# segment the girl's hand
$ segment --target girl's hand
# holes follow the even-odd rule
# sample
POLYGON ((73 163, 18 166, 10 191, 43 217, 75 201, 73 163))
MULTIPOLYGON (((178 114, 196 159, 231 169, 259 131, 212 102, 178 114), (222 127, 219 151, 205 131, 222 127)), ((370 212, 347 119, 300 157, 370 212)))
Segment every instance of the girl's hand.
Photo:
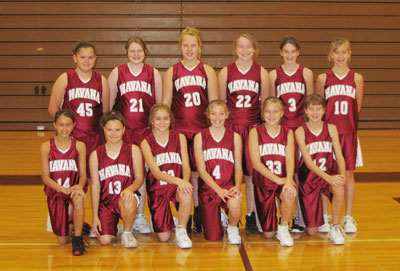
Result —
POLYGON ((191 194, 193 190, 193 189, 192 185, 188 182, 182 179, 181 178, 179 182, 178 180, 177 187, 178 185, 178 191, 182 192, 186 194, 191 194))
POLYGON ((222 201, 226 203, 226 200, 230 197, 230 193, 229 190, 220 188, 220 190, 219 188, 216 192, 218 196, 222 199, 222 201))
POLYGON ((128 201, 133 199, 134 195, 135 194, 131 191, 127 189, 126 189, 122 191, 120 195, 121 200, 128 201))
MULTIPOLYGON (((80 186, 76 185, 80 188, 74 189, 73 189, 70 195, 70 199, 71 198, 75 196, 79 196, 83 198, 84 200, 86 199, 86 195, 82 189, 81 190, 80 186)), ((71 189, 75 187, 76 186, 69 188, 71 189)))
POLYGON ((344 176, 340 175, 332 175, 334 176, 330 176, 330 180, 328 180, 328 183, 333 186, 343 186, 345 184, 345 180, 344 176))
POLYGON ((92 230, 95 235, 99 238, 100 238, 100 232, 102 231, 101 224, 101 223, 98 217, 93 217, 91 230, 92 230))
POLYGON ((234 188, 233 186, 230 190, 229 188, 229 197, 234 198, 236 198, 241 199, 242 197, 241 191, 238 189, 240 188, 238 188, 234 186, 234 188))
POLYGON ((283 187, 282 192, 285 194, 290 198, 295 198, 297 195, 297 191, 296 186, 295 186, 293 181, 289 181, 285 183, 283 187))

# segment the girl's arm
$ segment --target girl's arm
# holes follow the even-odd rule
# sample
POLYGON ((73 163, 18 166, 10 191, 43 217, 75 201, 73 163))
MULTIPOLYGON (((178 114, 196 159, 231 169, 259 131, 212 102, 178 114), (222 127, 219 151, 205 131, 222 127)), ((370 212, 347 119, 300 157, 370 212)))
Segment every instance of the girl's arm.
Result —
MULTIPOLYGON (((318 75, 316 82, 315 92, 324 98, 324 91, 326 80, 326 73, 325 73, 318 75)), ((297 140, 297 137, 296 138, 297 140)))
POLYGON ((356 92, 357 103, 358 107, 358 113, 360 113, 362 106, 364 90, 364 80, 361 74, 355 73, 356 92))
POLYGON ((163 103, 169 105, 167 106, 171 106, 173 93, 173 84, 172 80, 174 79, 172 78, 173 72, 173 67, 170 67, 166 72, 163 79, 162 97, 162 101, 163 103))
POLYGON ((67 85, 68 82, 67 73, 63 73, 58 77, 53 86, 51 93, 48 109, 49 115, 53 118, 60 107, 62 99, 64 95, 67 85))
POLYGON ((133 183, 121 192, 121 198, 124 199, 126 198, 129 199, 133 196, 133 193, 139 189, 143 183, 144 179, 143 174, 143 167, 142 154, 138 146, 134 145, 132 145, 132 159, 134 178, 133 183))
POLYGON ((79 165, 80 175, 78 185, 79 183, 80 189, 83 189, 85 186, 87 182, 87 174, 86 155, 86 146, 83 142, 79 141, 76 141, 76 146, 79 156, 79 165))
POLYGON ((275 96, 275 91, 276 93, 275 87, 275 83, 277 76, 276 69, 272 70, 269 74, 270 84, 270 89, 271 95, 269 96, 275 96))
POLYGON ((218 99, 218 83, 217 76, 214 69, 208 65, 206 65, 205 63, 204 68, 206 72, 208 81, 207 85, 208 93, 208 98, 209 102, 213 100, 218 99))
POLYGON ((183 182, 180 181, 178 184, 178 189, 186 193, 192 193, 193 188, 190 182, 191 174, 190 164, 189 159, 187 144, 186 138, 183 134, 179 134, 180 141, 181 147, 182 167, 183 182))
POLYGON ((162 78, 160 72, 155 68, 154 67, 154 71, 155 89, 155 97, 156 103, 160 103, 162 100, 162 78))
MULTIPOLYGON (((314 86, 313 77, 313 73, 310 69, 306 68, 304 68, 303 71, 303 77, 305 81, 306 87, 306 92, 307 90, 306 96, 307 96, 314 93, 314 86)), ((325 85, 325 82, 324 83, 325 85)))
POLYGON ((338 165, 338 169, 339 175, 341 175, 345 180, 345 171, 346 173, 345 161, 342 151, 340 143, 337 129, 335 125, 329 124, 328 125, 328 130, 330 135, 332 139, 333 148, 335 153, 336 161, 338 165))
POLYGON ((234 156, 235 162, 234 166, 235 174, 235 187, 231 188, 229 191, 229 195, 232 197, 240 197, 242 196, 240 191, 241 189, 241 184, 243 179, 242 158, 242 140, 239 134, 235 132, 234 135, 234 156))
POLYGON ((264 100, 270 96, 270 79, 267 70, 262 67, 261 68, 261 94, 260 92, 261 104, 262 104, 264 100))
POLYGON ((226 101, 227 97, 227 68, 226 66, 219 72, 218 77, 218 83, 219 95, 219 99, 226 101))
POLYGON ((108 78, 108 82, 110 94, 110 109, 114 106, 118 92, 118 87, 117 83, 118 79, 118 67, 117 67, 113 69, 108 78))
POLYGON ((287 139, 286 154, 285 160, 286 168, 286 181, 283 187, 282 191, 287 194, 291 197, 296 197, 297 193, 296 187, 295 183, 293 179, 295 163, 295 155, 296 155, 294 151, 294 137, 293 132, 294 131, 290 130, 289 131, 287 139))
POLYGON ((250 157, 252 164, 253 168, 263 176, 274 182, 278 184, 283 184, 287 181, 286 180, 285 178, 281 178, 272 173, 261 161, 261 160, 258 143, 258 137, 256 128, 252 128, 250 131, 249 136, 249 147, 250 157))
POLYGON ((102 99, 103 109, 103 113, 110 111, 110 90, 109 85, 107 80, 103 75, 102 77, 102 89, 103 91, 101 101, 102 99))
POLYGON ((91 185, 90 189, 91 193, 92 217, 92 229, 95 234, 99 237, 102 230, 100 221, 98 215, 100 196, 100 182, 98 172, 98 164, 97 151, 93 151, 90 156, 89 161, 90 169, 91 181, 91 185))
POLYGON ((206 165, 204 159, 202 145, 202 137, 201 133, 198 133, 194 138, 194 153, 196 162, 197 170, 202 180, 213 189, 222 200, 222 201, 226 202, 226 198, 228 198, 229 194, 228 190, 221 188, 215 181, 211 175, 207 172, 206 165))

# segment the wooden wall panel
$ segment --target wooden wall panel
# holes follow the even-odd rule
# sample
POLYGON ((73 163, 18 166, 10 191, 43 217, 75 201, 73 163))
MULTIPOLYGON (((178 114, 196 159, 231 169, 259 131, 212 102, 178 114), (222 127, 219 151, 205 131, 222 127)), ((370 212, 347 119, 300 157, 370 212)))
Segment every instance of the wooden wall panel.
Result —
POLYGON ((365 97, 359 125, 360 129, 383 128, 400 129, 400 56, 400 0, 350 0, 326 1, 314 0, 292 1, 242 1, 238 0, 222 1, 121 1, 35 1, 0 1, 0 103, 0 130, 36 130, 38 125, 44 125, 45 129, 51 129, 51 121, 47 113, 47 105, 52 84, 61 73, 74 67, 71 57, 71 51, 76 40, 90 40, 95 44, 99 58, 96 69, 107 77, 112 68, 126 61, 124 45, 129 36, 138 35, 145 39, 151 52, 146 61, 160 70, 162 75, 168 67, 180 60, 180 53, 177 43, 181 30, 187 26, 195 26, 200 29, 203 42, 203 61, 218 70, 233 60, 232 51, 232 40, 239 31, 250 31, 256 35, 260 45, 260 54, 257 61, 269 70, 281 64, 278 48, 281 40, 288 35, 293 35, 301 42, 302 48, 299 62, 312 69, 315 77, 331 66, 326 57, 330 41, 340 35, 351 39, 353 54, 350 66, 365 77, 365 97))

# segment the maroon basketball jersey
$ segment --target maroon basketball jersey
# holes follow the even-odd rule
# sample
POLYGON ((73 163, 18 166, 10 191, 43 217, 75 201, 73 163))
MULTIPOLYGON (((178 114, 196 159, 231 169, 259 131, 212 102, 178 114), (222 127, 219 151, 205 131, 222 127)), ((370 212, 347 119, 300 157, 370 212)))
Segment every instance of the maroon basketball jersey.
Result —
MULTIPOLYGON (((180 138, 178 132, 170 129, 169 134, 169 138, 167 143, 164 147, 157 142, 153 133, 150 134, 146 139, 150 147, 153 156, 160 170, 169 175, 177 177, 182 179, 182 170, 181 147, 180 138)), ((150 170, 148 170, 146 180, 146 187, 147 191, 156 194, 162 194, 166 186, 171 185, 176 185, 170 183, 159 180, 155 178, 150 170)))
MULTIPOLYGON (((76 148, 76 140, 72 139, 70 147, 66 151, 62 151, 57 147, 55 143, 54 138, 50 138, 50 150, 48 158, 49 164, 50 178, 65 188, 69 188, 79 183, 79 154, 76 148)), ((46 195, 49 196, 55 195, 58 192, 58 196, 68 198, 71 196, 69 195, 65 195, 64 193, 56 191, 45 184, 44 190, 46 195)))
POLYGON ((100 132, 99 122, 100 118, 103 113, 103 106, 101 101, 102 93, 102 75, 92 70, 92 76, 88 82, 83 82, 79 77, 75 70, 69 70, 67 74, 68 81, 62 104, 62 108, 70 109, 74 113, 76 120, 76 125, 74 129, 93 134, 100 132))
POLYGON ((303 76, 303 72, 304 68, 301 64, 295 73, 289 75, 285 72, 281 66, 276 68, 276 72, 277 76, 275 82, 275 96, 281 100, 283 104, 284 110, 284 114, 281 121, 282 125, 292 128, 296 128, 300 126, 303 120, 304 116, 304 104, 307 92, 306 87, 305 80, 303 76))
MULTIPOLYGON (((259 150, 261 162, 274 174, 280 177, 286 177, 286 155, 287 139, 290 128, 280 125, 280 130, 278 134, 274 136, 271 136, 266 129, 264 124, 259 124, 261 125, 256 126, 257 134, 258 138, 259 150)), ((253 179, 254 185, 265 187, 271 190, 275 190, 279 185, 263 176, 257 171, 253 169, 253 179)))
POLYGON ((260 104, 261 82, 261 66, 254 61, 249 70, 244 73, 240 70, 238 68, 234 61, 227 66, 227 88, 226 92, 227 96, 227 104, 229 112, 229 121, 239 124, 251 124, 260 123, 260 104))
MULTIPOLYGON (((302 124, 305 134, 305 143, 309 153, 314 163, 322 170, 328 174, 332 174, 336 172, 337 167, 334 158, 332 140, 330 136, 328 128, 328 124, 324 123, 322 129, 319 134, 315 134, 307 127, 306 122, 302 124)), ((313 172, 308 169, 304 160, 303 155, 300 160, 299 171, 298 175, 301 182, 307 181, 312 183, 321 180, 321 178, 313 172)))
POLYGON ((327 103, 325 117, 325 122, 333 124, 337 127, 339 134, 354 132, 357 130, 358 120, 358 110, 356 92, 356 86, 354 78, 355 72, 351 70, 342 78, 340 78, 331 70, 326 71, 325 95, 325 99, 327 103))
POLYGON ((132 145, 124 142, 121 147, 119 154, 115 157, 111 157, 106 150, 106 145, 104 144, 100 146, 96 149, 98 161, 98 171, 100 183, 101 190, 100 195, 100 203, 105 204, 103 203, 112 202, 118 199, 120 195, 120 193, 132 184, 134 177, 132 155, 132 145))
POLYGON ((114 108, 115 109, 122 113, 126 120, 127 127, 131 129, 138 129, 147 127, 150 108, 156 103, 155 90, 154 71, 153 67, 145 63, 140 73, 136 75, 130 71, 127 63, 118 66, 118 82, 117 80, 118 91, 114 108))
POLYGON ((196 133, 207 127, 207 119, 205 114, 208 104, 207 76, 203 62, 199 62, 199 64, 191 70, 187 68, 180 62, 179 62, 173 66, 173 95, 171 108, 175 118, 175 130, 182 132, 196 133))
MULTIPOLYGON (((234 175, 235 171, 234 164, 234 132, 230 129, 226 128, 223 137, 218 141, 214 139, 208 127, 201 132, 202 138, 202 142, 203 156, 206 166, 206 170, 220 187, 224 188, 235 185, 234 175)), ((208 193, 215 191, 209 186, 199 177, 199 193, 208 193)))

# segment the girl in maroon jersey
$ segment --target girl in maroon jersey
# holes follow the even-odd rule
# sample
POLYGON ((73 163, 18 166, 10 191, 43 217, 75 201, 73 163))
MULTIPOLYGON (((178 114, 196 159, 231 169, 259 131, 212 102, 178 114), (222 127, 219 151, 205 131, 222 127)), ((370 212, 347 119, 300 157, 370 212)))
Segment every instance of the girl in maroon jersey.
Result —
POLYGON ((249 143, 250 155, 253 167, 253 176, 255 200, 258 214, 265 238, 273 238, 276 228, 278 228, 276 236, 282 246, 293 246, 293 240, 289 232, 288 224, 295 208, 295 201, 297 193, 295 183, 293 179, 294 169, 294 138, 292 130, 280 124, 281 119, 283 115, 283 106, 281 101, 274 97, 270 97, 263 102, 262 109, 262 119, 266 122, 257 126, 250 131, 249 138, 249 143), (281 216, 279 225, 278 226, 275 198, 278 198, 281 202, 281 216))
POLYGON ((121 237, 121 243, 127 248, 137 247, 138 244, 131 231, 137 211, 139 200, 137 191, 143 183, 143 170, 142 155, 138 146, 129 144, 122 140, 125 129, 125 121, 122 115, 117 111, 114 110, 107 113, 102 117, 101 121, 106 143, 98 147, 90 156, 90 170, 92 178, 91 189, 92 211, 93 219, 92 230, 98 238, 102 245, 109 245, 118 233, 117 225, 118 227, 119 218, 122 218, 124 231, 121 237))
POLYGON ((154 231, 161 242, 167 242, 170 238, 170 231, 175 227, 170 207, 170 201, 175 202, 179 202, 178 215, 178 225, 175 230, 176 236, 176 244, 181 248, 192 248, 192 243, 187 234, 186 228, 192 206, 192 198, 193 188, 189 181, 191 174, 185 136, 176 131, 172 130, 173 124, 173 115, 168 105, 160 103, 153 106, 150 111, 149 122, 152 128, 152 133, 142 141, 141 146, 148 170, 146 180, 146 187, 148 195, 148 202, 154 231))
POLYGON ((228 109, 230 113, 226 125, 241 136, 242 140, 243 168, 245 180, 247 209, 246 222, 246 229, 254 233, 259 233, 256 223, 255 207, 253 185, 251 176, 252 170, 248 147, 248 134, 251 128, 260 123, 260 102, 264 101, 269 95, 269 81, 268 72, 255 61, 259 51, 257 42, 254 35, 250 33, 244 32, 236 35, 233 44, 233 50, 236 60, 225 67, 221 70, 218 76, 219 86, 219 93, 220 99, 227 101, 228 109))
POLYGON ((355 188, 354 171, 356 166, 362 166, 362 158, 357 136, 358 122, 358 115, 361 110, 364 90, 364 81, 362 76, 349 68, 349 64, 351 56, 351 50, 349 40, 345 38, 336 38, 331 44, 328 60, 333 62, 333 68, 318 76, 316 83, 316 89, 317 93, 324 97, 327 103, 325 122, 335 124, 339 134, 339 138, 346 164, 346 181, 345 192, 346 190, 345 216, 343 221, 345 233, 353 233, 357 231, 356 222, 352 216, 355 193, 355 188), (340 91, 345 88, 347 91, 340 91))
MULTIPOLYGON (((115 67, 107 79, 110 87, 110 106, 122 113, 126 121, 127 126, 124 135, 124 140, 129 143, 140 145, 141 141, 152 131, 148 126, 148 117, 151 106, 158 102, 161 102, 162 94, 162 79, 158 70, 148 64, 144 63, 145 59, 149 52, 145 43, 140 37, 134 36, 128 39, 125 46, 127 57, 129 62, 115 67)), ((141 233, 150 233, 151 230, 144 216, 144 212, 146 193, 145 182, 139 191, 141 195, 138 213, 133 228, 141 233)))
POLYGON ((87 148, 87 156, 100 145, 102 141, 99 123, 101 115, 109 110, 109 87, 106 78, 93 70, 97 59, 95 48, 91 43, 82 41, 77 43, 73 50, 73 59, 76 65, 75 69, 62 73, 54 83, 50 98, 48 109, 49 113, 53 117, 59 108, 68 108, 74 113, 76 120, 76 126, 72 134, 76 138, 84 142, 87 148))
POLYGON ((240 135, 225 127, 225 121, 228 117, 229 113, 225 102, 221 100, 212 100, 208 106, 207 111, 207 116, 211 125, 200 133, 195 136, 194 143, 194 149, 197 168, 200 174, 199 185, 199 200, 205 237, 208 240, 220 240, 223 236, 223 228, 221 224, 221 207, 228 211, 228 223, 227 227, 228 239, 230 244, 241 244, 241 239, 239 232, 238 225, 241 215, 241 200, 242 196, 240 190, 243 175, 241 159, 242 157, 242 142, 240 135))
MULTIPOLYGON (((208 105, 208 102, 218 98, 218 87, 216 74, 213 68, 205 64, 200 60, 201 52, 201 40, 199 31, 195 28, 187 27, 182 32, 179 42, 182 60, 166 71, 163 81, 163 94, 162 101, 171 107, 175 118, 175 129, 186 136, 188 143, 189 156, 192 173, 191 178, 194 190, 194 232, 202 232, 200 213, 198 205, 197 188, 197 180, 199 176, 195 167, 195 161, 193 153, 193 139, 195 134, 208 127, 207 119, 204 113, 208 105)), ((191 219, 188 228, 190 230, 191 219)))
POLYGON ((45 186, 44 190, 48 198, 48 207, 53 231, 57 236, 60 244, 66 244, 73 229, 75 234, 72 238, 73 255, 78 256, 86 253, 82 237, 82 229, 84 221, 84 208, 85 194, 83 190, 87 180, 86 171, 86 148, 84 143, 76 140, 71 137, 71 133, 75 125, 75 118, 72 112, 67 109, 61 109, 56 112, 53 124, 56 130, 56 136, 41 145, 41 157, 42 179, 45 186))
POLYGON ((335 125, 327 124, 322 121, 325 111, 325 103, 323 98, 317 94, 313 94, 308 96, 305 102, 305 110, 306 122, 296 130, 295 135, 302 155, 299 167, 299 195, 301 207, 304 217, 307 233, 314 236, 317 232, 317 227, 323 225, 324 221, 322 207, 322 200, 321 193, 328 197, 332 192, 332 226, 329 231, 330 241, 336 245, 341 245, 345 242, 343 230, 339 224, 341 212, 344 202, 345 170, 345 164, 340 145, 338 133, 335 125))
MULTIPOLYGON (((314 92, 313 87, 313 74, 311 70, 296 62, 301 50, 300 45, 296 38, 292 37, 287 37, 280 43, 280 54, 283 60, 283 64, 270 72, 271 89, 272 95, 278 98, 282 101, 284 109, 284 114, 282 118, 282 124, 290 128, 294 131, 300 126, 303 121, 304 115, 304 102, 306 97, 314 92)), ((300 226, 304 224, 298 204, 297 209, 293 219, 292 232, 298 233, 304 231, 304 227, 300 226)), ((295 143, 295 172, 298 167, 298 148, 295 143)))

